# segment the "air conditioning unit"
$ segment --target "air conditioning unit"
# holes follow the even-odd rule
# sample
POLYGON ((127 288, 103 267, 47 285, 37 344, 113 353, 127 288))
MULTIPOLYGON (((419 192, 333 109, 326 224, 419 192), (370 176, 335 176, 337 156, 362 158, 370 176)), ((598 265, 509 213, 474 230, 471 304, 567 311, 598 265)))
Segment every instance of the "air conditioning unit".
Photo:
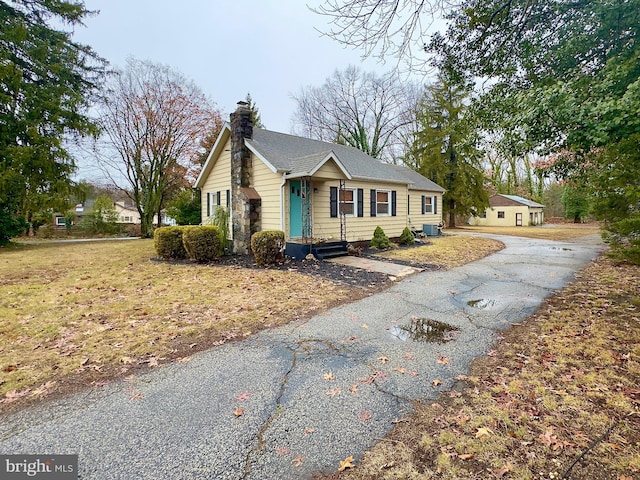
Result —
POLYGON ((437 236, 440 234, 440 230, 438 225, 428 224, 423 224, 422 226, 422 230, 425 235, 430 236, 437 236))

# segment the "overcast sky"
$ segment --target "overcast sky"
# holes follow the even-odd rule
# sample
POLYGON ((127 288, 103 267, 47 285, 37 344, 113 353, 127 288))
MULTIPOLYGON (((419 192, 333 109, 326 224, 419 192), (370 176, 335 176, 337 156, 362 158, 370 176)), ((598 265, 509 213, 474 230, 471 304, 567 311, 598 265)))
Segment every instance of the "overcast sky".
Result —
MULTIPOLYGON (((304 86, 320 84, 337 69, 341 70, 351 64, 361 65, 364 70, 382 73, 394 69, 394 59, 383 65, 372 59, 362 63, 359 51, 346 49, 332 39, 322 36, 316 29, 327 29, 327 19, 310 11, 303 0, 85 0, 87 9, 101 11, 95 16, 86 20, 86 28, 76 28, 75 40, 91 46, 114 66, 123 67, 128 56, 169 65, 193 80, 220 108, 226 120, 235 107, 250 92, 260 112, 262 121, 268 129, 287 133, 291 131, 291 118, 296 105, 290 96, 304 86)), ((317 7, 319 0, 309 3, 317 7)))

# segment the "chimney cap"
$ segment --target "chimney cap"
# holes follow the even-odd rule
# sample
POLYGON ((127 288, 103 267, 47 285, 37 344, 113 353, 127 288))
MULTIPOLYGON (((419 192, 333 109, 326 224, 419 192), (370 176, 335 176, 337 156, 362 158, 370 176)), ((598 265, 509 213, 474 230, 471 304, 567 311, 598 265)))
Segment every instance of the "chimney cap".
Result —
POLYGON ((239 101, 238 100, 237 105, 241 107, 245 107, 249 105, 248 104, 246 101, 239 101))

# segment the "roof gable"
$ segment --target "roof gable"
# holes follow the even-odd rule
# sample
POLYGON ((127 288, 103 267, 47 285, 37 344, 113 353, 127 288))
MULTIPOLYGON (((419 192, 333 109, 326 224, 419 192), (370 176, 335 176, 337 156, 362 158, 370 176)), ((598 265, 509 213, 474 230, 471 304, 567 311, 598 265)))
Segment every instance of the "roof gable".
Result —
POLYGON ((231 133, 230 124, 226 121, 222 129, 215 142, 195 183, 194 187, 202 188, 205 182, 222 151, 231 133))

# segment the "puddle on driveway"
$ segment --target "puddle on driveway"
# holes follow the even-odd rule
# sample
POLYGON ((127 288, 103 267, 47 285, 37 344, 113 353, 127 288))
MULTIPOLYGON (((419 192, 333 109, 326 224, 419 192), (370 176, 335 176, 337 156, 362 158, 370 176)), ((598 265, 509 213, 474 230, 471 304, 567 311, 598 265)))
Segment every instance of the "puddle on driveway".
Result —
POLYGON ((414 318, 407 325, 393 326, 390 330, 392 335, 404 341, 410 340, 424 342, 444 343, 453 340, 453 335, 459 332, 459 329, 446 323, 424 318, 414 318))
POLYGON ((482 309, 489 308, 494 306, 496 301, 491 299, 479 299, 475 300, 471 300, 467 302, 467 305, 474 308, 482 309))

